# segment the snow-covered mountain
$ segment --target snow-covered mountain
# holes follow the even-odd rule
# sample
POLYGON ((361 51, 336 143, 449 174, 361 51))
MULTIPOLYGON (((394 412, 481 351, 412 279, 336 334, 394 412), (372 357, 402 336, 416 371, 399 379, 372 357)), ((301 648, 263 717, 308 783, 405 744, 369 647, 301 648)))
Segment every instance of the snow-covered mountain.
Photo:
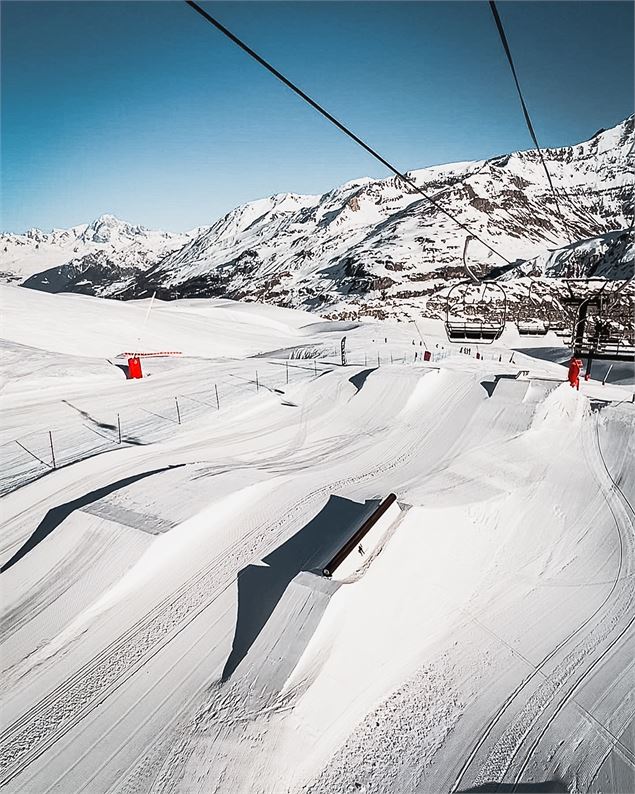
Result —
MULTIPOLYGON (((155 291, 166 296, 223 295, 236 298, 265 300, 303 308, 371 309, 376 298, 398 315, 401 303, 428 295, 450 278, 463 276, 462 255, 466 233, 450 218, 396 178, 377 180, 366 178, 344 184, 321 196, 278 195, 239 207, 134 280, 126 296, 143 296, 155 291)), ((545 151, 548 167, 560 196, 560 218, 536 151, 518 152, 489 160, 438 166, 410 172, 409 176, 436 201, 511 261, 532 258, 570 243, 627 227, 633 207, 633 117, 610 130, 599 132, 586 143, 545 151)), ((487 270, 505 263, 477 242, 470 246, 470 260, 487 270)))
MULTIPOLYGON (((100 280, 106 287, 115 279, 119 279, 118 269, 129 270, 128 277, 134 276, 138 270, 146 268, 189 240, 189 235, 150 230, 142 226, 130 224, 106 213, 88 224, 79 225, 68 229, 53 229, 50 233, 34 228, 23 234, 0 233, 0 274, 5 281, 21 281, 37 274, 42 274, 41 278, 36 278, 27 285, 40 289, 46 288, 47 278, 44 272, 54 268, 58 276, 52 280, 55 284, 64 282, 66 289, 73 291, 73 273, 79 269, 99 266, 102 270, 100 280)), ((46 291, 61 291, 55 288, 46 291)))
POLYGON ((500 276, 504 280, 519 278, 526 276, 541 278, 599 278, 611 280, 631 279, 635 271, 635 234, 627 230, 618 230, 580 241, 547 251, 512 268, 500 276))
MULTIPOLYGON (((96 250, 58 266, 33 275, 23 281, 22 286, 47 292, 73 292, 104 297, 115 296, 133 280, 138 272, 139 266, 119 265, 116 251, 108 253, 104 250, 96 250)), ((152 262, 154 257, 148 252, 148 265, 152 262)))
MULTIPOLYGON (((160 298, 214 296, 263 301, 312 310, 342 318, 363 314, 403 317, 420 310, 426 298, 456 278, 465 278, 462 258, 467 231, 398 178, 377 179, 363 178, 339 186, 321 196, 282 194, 254 201, 235 209, 209 227, 203 227, 179 244, 173 236, 165 242, 173 249, 149 262, 143 270, 126 272, 132 263, 106 253, 119 270, 102 266, 96 274, 93 260, 75 262, 62 273, 49 271, 27 284, 56 292, 60 288, 130 298, 157 294, 160 298)), ((482 274, 494 272, 509 261, 520 265, 527 260, 554 259, 551 252, 629 228, 633 211, 634 159, 634 121, 632 116, 610 130, 602 130, 582 144, 543 151, 559 197, 559 213, 537 153, 533 149, 478 161, 435 166, 409 172, 408 176, 436 202, 506 258, 500 258, 477 241, 470 243, 468 263, 482 274)), ((90 245, 106 245, 93 240, 103 231, 86 227, 90 245)), ((598 264, 604 276, 611 269, 598 264)), ((558 262, 568 258, 559 253, 558 262)), ((543 271, 550 276, 550 264, 543 271)))

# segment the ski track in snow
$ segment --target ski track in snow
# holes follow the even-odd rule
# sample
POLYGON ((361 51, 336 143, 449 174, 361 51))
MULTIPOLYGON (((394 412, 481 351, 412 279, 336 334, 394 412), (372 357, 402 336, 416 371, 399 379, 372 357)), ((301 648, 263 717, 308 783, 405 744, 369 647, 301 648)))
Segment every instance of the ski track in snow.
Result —
POLYGON ((24 433, 30 422, 55 424, 63 464, 55 471, 26 469, 19 457, 6 458, 6 519, 0 542, 3 565, 23 545, 48 511, 102 489, 105 495, 73 511, 3 574, 2 665, 6 686, 0 742, 0 783, 7 791, 160 792, 363 792, 457 791, 491 781, 515 783, 563 777, 580 790, 590 790, 615 754, 632 767, 634 754, 624 734, 635 715, 633 699, 623 698, 607 713, 628 680, 628 642, 633 619, 633 483, 626 466, 633 447, 631 390, 585 382, 579 394, 560 384, 561 368, 518 354, 512 365, 503 341, 479 361, 448 346, 435 320, 421 326, 436 359, 426 366, 412 360, 418 347, 408 326, 369 324, 347 329, 350 367, 336 363, 341 331, 322 322, 302 339, 320 361, 292 371, 289 384, 282 350, 293 348, 306 316, 257 306, 237 310, 208 305, 209 326, 190 322, 196 308, 156 316, 153 335, 164 350, 177 317, 183 316, 182 341, 192 334, 194 357, 148 364, 143 382, 125 382, 99 363, 85 381, 49 365, 76 353, 72 319, 95 312, 94 337, 102 347, 109 326, 119 346, 117 316, 133 316, 117 302, 35 295, 5 287, 12 301, 10 335, 27 362, 21 376, 4 383, 5 437, 24 433), (220 679, 236 631, 237 575, 282 547, 314 519, 334 495, 353 503, 382 497, 392 490, 411 508, 349 582, 333 586, 302 568, 315 549, 303 549, 298 570, 228 681, 220 679), (113 434, 113 416, 125 410, 140 418, 133 431, 143 444, 84 446, 82 432, 113 434), (55 315, 50 351, 19 307, 23 292, 26 307, 67 307, 68 327, 55 315), (166 418, 177 386, 185 409, 182 424, 166 418), (227 383, 222 410, 207 402, 213 382, 227 383), (207 332, 214 357, 204 357, 207 332), (106 486, 122 481, 130 484, 110 492, 106 486), (217 334, 227 334, 227 356, 217 334), (380 355, 381 367, 363 366, 380 355), (265 382, 255 388, 256 367, 265 382))

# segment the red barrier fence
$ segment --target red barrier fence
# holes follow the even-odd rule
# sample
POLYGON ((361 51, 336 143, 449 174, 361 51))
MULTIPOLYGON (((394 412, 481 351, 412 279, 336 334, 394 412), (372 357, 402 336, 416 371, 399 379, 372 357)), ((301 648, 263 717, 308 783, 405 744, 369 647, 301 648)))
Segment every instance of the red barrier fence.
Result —
POLYGON ((182 351, 160 351, 158 352, 124 352, 120 353, 117 357, 142 357, 163 356, 178 355, 182 355, 182 351))

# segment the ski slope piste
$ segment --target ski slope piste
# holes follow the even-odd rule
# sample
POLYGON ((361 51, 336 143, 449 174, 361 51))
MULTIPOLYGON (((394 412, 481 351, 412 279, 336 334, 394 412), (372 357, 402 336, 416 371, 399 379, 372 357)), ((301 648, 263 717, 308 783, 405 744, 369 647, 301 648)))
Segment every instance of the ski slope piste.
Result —
MULTIPOLYGON (((634 513, 633 386, 581 381, 579 392, 569 386, 565 367, 515 352, 521 340, 510 325, 493 345, 464 351, 446 341, 441 321, 332 323, 305 312, 222 300, 154 301, 124 302, 2 286, 2 600, 0 781, 5 792, 202 792, 313 792, 453 792, 530 783, 535 791, 622 792, 635 790, 633 728, 634 513), (395 494, 385 521, 349 550, 337 576, 322 570, 390 494, 395 494), (133 351, 181 353, 142 358, 143 378, 128 379, 117 355, 133 351), (345 335, 346 367, 341 364, 341 340, 345 335)), ((551 333, 540 343, 563 346, 551 333)))

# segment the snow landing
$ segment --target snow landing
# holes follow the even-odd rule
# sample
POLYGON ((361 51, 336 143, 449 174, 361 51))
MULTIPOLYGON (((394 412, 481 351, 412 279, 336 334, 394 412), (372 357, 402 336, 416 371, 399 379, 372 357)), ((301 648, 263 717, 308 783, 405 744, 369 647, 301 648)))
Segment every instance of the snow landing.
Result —
POLYGON ((7 792, 383 792, 465 791, 493 782, 533 784, 535 790, 633 791, 632 693, 633 555, 633 388, 591 381, 572 391, 560 365, 515 352, 519 335, 509 327, 498 344, 465 354, 444 339, 441 323, 316 323, 314 316, 268 306, 220 301, 157 302, 145 322, 148 304, 39 293, 7 286, 2 290, 4 363, 2 392, 3 518, 1 544, 3 708, 0 778, 7 792), (390 491, 409 507, 353 577, 339 583, 319 575, 324 562, 390 491), (146 352, 179 351, 180 355, 143 359, 144 379, 128 381, 112 357, 142 346, 146 352), (349 366, 340 366, 339 351, 344 334, 349 366), (59 465, 52 467, 51 438, 59 465))

